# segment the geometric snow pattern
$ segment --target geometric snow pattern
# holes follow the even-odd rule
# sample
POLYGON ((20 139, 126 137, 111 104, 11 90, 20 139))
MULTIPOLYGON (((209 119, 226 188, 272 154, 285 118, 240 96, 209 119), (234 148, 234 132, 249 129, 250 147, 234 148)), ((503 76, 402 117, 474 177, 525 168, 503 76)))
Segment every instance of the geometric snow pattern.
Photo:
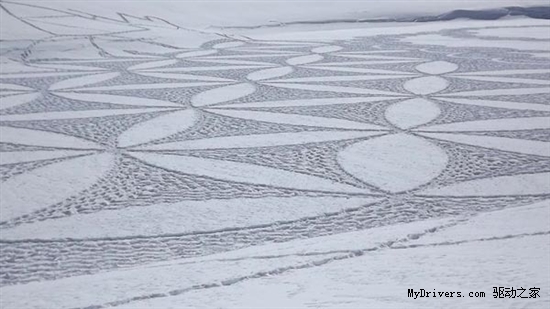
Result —
MULTIPOLYGON (((158 52, 116 52, 109 48, 109 33, 101 33, 96 58, 33 60, 30 53, 12 69, 0 73, 0 134, 2 183, 0 227, 1 235, 0 284, 6 285, 80 275, 146 263, 214 253, 258 244, 348 232, 386 224, 523 205, 550 198, 550 108, 541 98, 550 98, 547 75, 550 64, 543 59, 517 60, 518 52, 498 51, 500 57, 509 61, 494 61, 491 48, 477 48, 477 53, 491 55, 482 61, 452 55, 474 53, 473 49, 406 45, 387 37, 341 42, 336 45, 301 42, 291 43, 226 39, 205 43, 202 48, 179 51, 143 41, 128 41, 158 48, 158 52), (225 222, 218 226, 211 224, 214 218, 225 222), (79 230, 79 225, 98 227, 79 230), (112 233, 121 224, 129 224, 112 233)), ((133 27, 128 20, 120 26, 133 27)), ((54 35, 51 42, 63 37, 54 35)))

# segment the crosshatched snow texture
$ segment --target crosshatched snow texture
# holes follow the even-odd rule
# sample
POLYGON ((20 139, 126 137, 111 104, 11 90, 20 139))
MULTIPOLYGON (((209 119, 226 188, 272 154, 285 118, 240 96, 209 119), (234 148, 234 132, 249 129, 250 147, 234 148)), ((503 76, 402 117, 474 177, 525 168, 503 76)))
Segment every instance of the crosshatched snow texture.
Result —
POLYGON ((460 21, 409 25, 297 32, 307 26, 249 29, 185 28, 166 17, 147 12, 99 15, 64 8, 77 2, 52 4, 1 2, 2 44, 0 79, 0 308, 90 308, 275 307, 382 308, 501 307, 505 305, 530 308, 549 308, 550 286, 548 257, 550 217, 550 63, 547 59, 550 28, 545 20, 460 21), (413 300, 405 297, 408 288, 487 292, 487 299, 413 300), (541 287, 541 298, 496 301, 490 297, 494 285, 541 287), (17 32, 4 34, 6 26, 17 32))

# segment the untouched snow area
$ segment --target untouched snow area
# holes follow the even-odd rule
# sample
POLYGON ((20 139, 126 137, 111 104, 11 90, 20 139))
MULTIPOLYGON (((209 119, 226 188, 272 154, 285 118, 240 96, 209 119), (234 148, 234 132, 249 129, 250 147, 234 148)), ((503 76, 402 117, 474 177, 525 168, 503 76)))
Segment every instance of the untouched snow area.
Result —
POLYGON ((548 5, 547 1, 407 1, 305 2, 256 0, 247 2, 109 1, 0 1, 0 308, 549 308, 550 300, 550 20, 511 16, 489 21, 493 16, 534 6, 548 5), (434 22, 395 22, 414 18, 465 16, 483 20, 458 19, 434 22), (409 289, 431 292, 430 297, 409 297, 409 289), (494 298, 495 287, 504 293, 494 298), (511 299, 510 287, 518 293, 511 299))

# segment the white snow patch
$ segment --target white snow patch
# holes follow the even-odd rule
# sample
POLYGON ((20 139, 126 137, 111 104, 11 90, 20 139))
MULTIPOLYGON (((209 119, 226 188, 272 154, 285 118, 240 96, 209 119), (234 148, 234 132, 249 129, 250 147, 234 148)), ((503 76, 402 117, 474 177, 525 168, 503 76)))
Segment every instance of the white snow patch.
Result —
POLYGON ((2 239, 45 239, 118 237, 171 234, 218 230, 229 228, 240 228, 283 221, 296 220, 301 218, 337 212, 366 205, 379 199, 365 197, 357 198, 342 198, 322 197, 318 198, 304 197, 291 197, 287 198, 268 197, 252 199, 239 198, 231 199, 216 199, 201 201, 187 201, 171 204, 166 203, 149 206, 134 207, 127 209, 106 211, 90 214, 82 214, 20 226, 2 232, 2 239))
POLYGON ((427 123, 436 118, 441 113, 438 105, 428 100, 421 98, 415 98, 395 103, 391 105, 386 109, 385 114, 386 119, 393 124, 402 129, 406 129, 427 123))
POLYGON ((0 196, 0 216, 3 221, 15 218, 20 216, 62 201, 83 190, 95 183, 98 179, 106 174, 112 166, 114 161, 112 155, 108 154, 98 154, 77 158, 71 159, 41 167, 20 175, 15 176, 2 183, 2 193, 0 196), (33 191, 33 195, 28 193, 33 191))
POLYGON ((447 166, 447 156, 444 151, 423 139, 407 134, 392 134, 356 143, 341 151, 338 155, 338 162, 349 173, 366 182, 391 192, 398 192, 413 189, 433 179, 447 166), (405 155, 407 160, 402 160, 405 155))

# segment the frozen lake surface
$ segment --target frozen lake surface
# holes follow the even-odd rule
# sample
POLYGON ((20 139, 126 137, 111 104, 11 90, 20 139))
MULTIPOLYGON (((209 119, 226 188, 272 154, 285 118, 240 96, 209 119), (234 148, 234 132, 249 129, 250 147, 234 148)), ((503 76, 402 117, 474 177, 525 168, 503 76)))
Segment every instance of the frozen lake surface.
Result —
MULTIPOLYGON (((523 17, 420 23, 347 23, 262 26, 269 17, 254 16, 219 27, 223 19, 202 26, 198 17, 181 27, 175 12, 151 16, 145 5, 134 7, 126 14, 83 3, 13 2, 1 2, 0 95, 0 300, 2 308, 348 308, 548 308, 550 300, 550 21, 523 17), (540 288, 539 298, 493 299, 493 287, 540 288), (463 292, 461 298, 409 298, 406 290, 463 292), (468 297, 470 292, 485 292, 487 297, 468 297)), ((303 21, 307 11, 297 10, 294 21, 303 21)), ((319 19, 328 16, 321 5, 319 19)), ((113 3, 119 11, 124 3, 113 3)))

